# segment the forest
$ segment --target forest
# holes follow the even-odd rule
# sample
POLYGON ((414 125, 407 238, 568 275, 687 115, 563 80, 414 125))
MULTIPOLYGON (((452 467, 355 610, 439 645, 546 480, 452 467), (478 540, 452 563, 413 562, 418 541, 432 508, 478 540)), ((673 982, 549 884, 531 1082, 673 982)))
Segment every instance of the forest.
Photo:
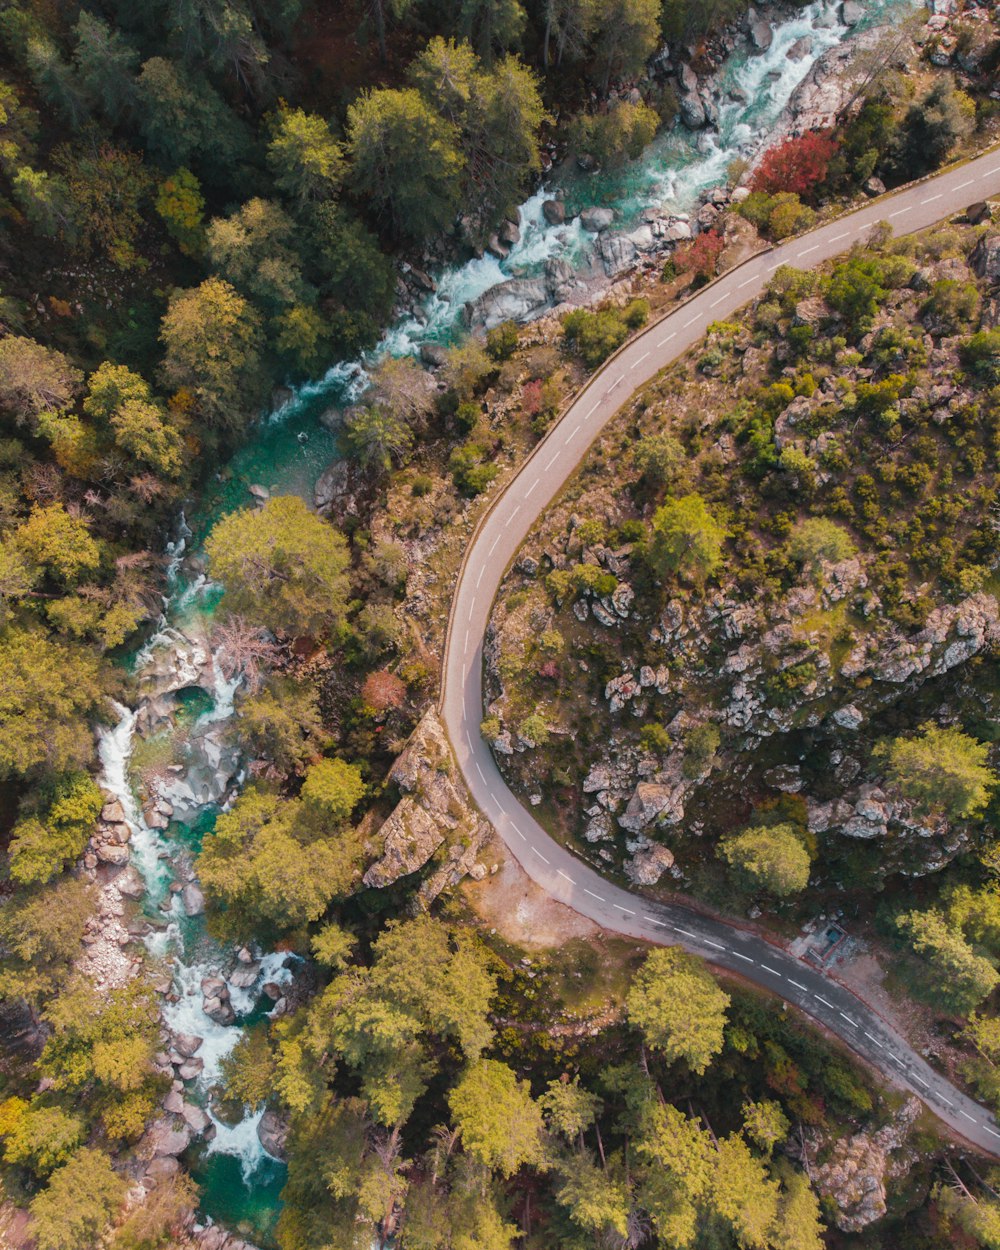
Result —
MULTIPOLYGON (((835 1043, 679 949, 585 939, 538 955, 482 920, 466 896, 446 887, 428 909, 427 884, 472 846, 474 820, 458 801, 449 842, 380 889, 370 885, 381 830, 407 792, 400 754, 436 697, 439 636, 458 554, 441 536, 455 539, 493 486, 544 435, 566 398, 651 313, 700 285, 727 263, 723 218, 659 263, 650 281, 596 307, 523 329, 509 321, 442 350, 431 374, 413 359, 384 358, 370 367, 370 390, 341 416, 335 438, 360 505, 325 516, 296 495, 263 493, 197 535, 220 604, 211 620, 210 653, 238 687, 232 749, 248 774, 186 847, 185 909, 202 893, 210 937, 257 967, 265 949, 287 954, 297 969, 280 1014, 250 1012, 224 1061, 212 1113, 235 1121, 266 1109, 287 1134, 280 1152, 288 1167, 277 1226, 233 1230, 232 1240, 207 1242, 199 1212, 198 1149, 162 1151, 164 1134, 205 1119, 162 1021, 171 970, 137 943, 155 927, 123 883, 119 924, 131 971, 115 983, 95 975, 111 877, 131 882, 126 814, 102 785, 95 730, 108 731, 122 706, 150 702, 134 667, 170 592, 167 538, 288 394, 332 365, 374 348, 411 283, 509 238, 517 208, 556 162, 622 169, 678 117, 678 91, 646 71, 663 46, 707 74, 746 14, 744 0, 109 0, 0 2, 0 1238, 34 1250, 185 1250, 246 1246, 237 1235, 285 1250, 508 1250, 509 1247, 875 1248, 814 1179, 837 1166, 839 1143, 909 1132, 910 1166, 889 1218, 905 1221, 911 1247, 1000 1243, 993 1184, 947 1150, 928 1121, 835 1043)), ((864 556, 876 622, 915 632, 939 606, 993 591, 998 333, 991 319, 993 275, 964 265, 987 231, 973 225, 908 246, 886 238, 819 277, 780 271, 746 327, 717 324, 684 376, 671 376, 630 415, 619 463, 628 515, 589 515, 574 530, 567 561, 509 593, 502 610, 547 618, 528 644, 502 662, 509 704, 488 709, 484 735, 520 735, 516 763, 574 815, 589 762, 561 753, 561 715, 589 715, 619 659, 569 623, 572 602, 610 599, 619 581, 597 552, 630 548, 636 593, 658 604, 669 584, 687 603, 716 585, 723 564, 742 589, 760 589, 767 610, 828 565, 864 556), (731 388, 726 414, 673 428, 662 416, 699 387, 731 388), (929 367, 953 369, 961 390, 941 424, 927 395, 929 367), (780 340, 782 356, 735 383, 738 359, 780 340), (577 689, 565 653, 590 657, 593 672, 577 689), (859 443, 835 430, 830 413, 849 414, 859 443), (787 413, 801 399, 812 405, 797 428, 787 413)), ((888 891, 872 922, 899 953, 906 987, 960 1030, 959 1076, 987 1102, 996 1100, 996 846, 981 832, 997 801, 986 710, 963 683, 942 718, 929 700, 887 715, 872 758, 907 810, 965 834, 941 890, 924 881, 905 907, 888 891)), ((727 181, 749 190, 726 214, 760 241, 781 240, 867 193, 929 172, 993 136, 996 41, 957 27, 970 70, 941 72, 932 38, 914 79, 876 58, 863 97, 837 127, 779 143, 750 176, 738 162, 727 181)), ((881 844, 818 843, 802 798, 785 792, 744 812, 710 857, 690 866, 696 893, 711 906, 763 904, 764 924, 797 917, 795 898, 852 900, 899 866, 881 844)), ((673 752, 708 803, 731 744, 710 721, 638 720, 622 755, 673 752)), ((812 654, 765 667, 769 705, 788 715, 827 671, 812 654)), ((857 641, 859 602, 814 603, 811 630, 840 660, 857 641)), ((179 763, 152 731, 137 753, 136 769, 159 785, 179 763)), ((167 690, 177 721, 194 733, 187 687, 167 690)))

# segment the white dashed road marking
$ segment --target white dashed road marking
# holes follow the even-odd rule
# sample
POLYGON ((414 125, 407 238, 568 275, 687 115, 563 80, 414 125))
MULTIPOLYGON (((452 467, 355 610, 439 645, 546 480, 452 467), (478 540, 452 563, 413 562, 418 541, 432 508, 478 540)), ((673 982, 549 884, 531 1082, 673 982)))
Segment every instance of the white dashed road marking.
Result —
POLYGON ((792 978, 788 977, 789 983, 796 988, 804 992, 807 992, 807 987, 793 980, 792 978))
POLYGON ((955 191, 960 190, 973 184, 975 180, 973 179, 969 179, 955 186, 955 191))
POLYGON ((782 974, 776 970, 766 965, 762 964, 760 966, 766 971, 780 978, 782 977, 782 974))
POLYGON ((590 896, 602 902, 606 901, 603 897, 585 888, 583 892, 590 896))
POLYGON ((756 276, 754 276, 744 280, 744 281, 740 283, 738 289, 742 289, 749 285, 757 280, 756 276))
POLYGON ((532 845, 530 849, 539 857, 544 863, 549 864, 549 860, 535 847, 532 845))
POLYGON ((573 884, 573 879, 561 870, 557 870, 557 875, 561 876, 566 880, 573 884))
POLYGON ((492 555, 502 536, 498 534, 495 539, 489 550, 489 555, 492 555))
POLYGON ((960 1109, 960 1114, 973 1123, 975 1124, 979 1123, 971 1115, 962 1109, 960 1109))
POLYGON ((884 1044, 875 1037, 866 1031, 865 1032, 865 1036, 880 1048, 884 1049, 884 1044))
POLYGON ((676 931, 694 940, 699 940, 697 935, 679 927, 678 926, 676 931))
POLYGON ((676 331, 662 339, 657 343, 657 348, 661 347, 671 340, 676 337, 676 331))
POLYGON ((808 248, 802 250, 797 253, 797 257, 801 258, 819 249, 819 243, 808 248))
POLYGON ((738 958, 746 962, 753 964, 754 960, 751 958, 740 953, 736 951, 731 952, 738 958))
POLYGON ((939 1093, 940 1100, 950 1107, 954 1106, 953 1102, 944 1095, 939 1093))
POLYGON ((485 785, 486 779, 481 767, 477 760, 475 765, 478 773, 481 780, 485 785))
POLYGON ((635 911, 626 908, 620 904, 615 903, 614 906, 625 914, 634 916, 636 914, 635 911))
POLYGON ((904 1062, 901 1060, 894 1054, 890 1052, 890 1057, 900 1068, 904 1068, 905 1066, 904 1062))
POLYGON ((820 995, 814 993, 814 997, 820 1002, 828 1008, 833 1009, 833 1004, 831 1003, 820 995))
POLYGON ((832 242, 836 242, 848 237, 853 232, 850 230, 848 230, 834 236, 833 235, 830 241, 832 242))
POLYGON ((943 193, 939 193, 932 196, 928 197, 920 201, 921 205, 925 205, 936 201, 942 198, 943 193))
POLYGON ((929 1084, 924 1078, 915 1072, 911 1074, 916 1081, 918 1081, 923 1088, 929 1088, 929 1084))
POLYGON ((671 927, 669 924, 648 915, 644 915, 644 919, 649 922, 660 927, 671 927))
POLYGON ((719 950, 726 950, 725 946, 714 941, 706 938, 704 940, 705 944, 719 950))
POLYGON ((465 635, 463 645, 463 654, 467 653, 469 638, 469 632, 468 628, 465 632, 465 635))
POLYGON ((559 456, 559 451, 556 451, 552 456, 546 466, 546 471, 550 470, 555 463, 559 456))
POLYGON ((983 174, 981 178, 989 177, 999 172, 1000 172, 1000 166, 997 166, 983 174))
POLYGON ((651 354, 647 351, 644 355, 637 359, 630 367, 630 371, 635 369, 640 364, 651 354))
POLYGON ((855 1028, 859 1027, 856 1022, 842 1011, 839 1011, 838 1014, 853 1027, 855 1028))
POLYGON ((727 294, 723 294, 710 304, 710 308, 714 308, 721 303, 728 297, 727 294))
POLYGON ((996 1138, 1000 1138, 1000 1134, 988 1126, 984 1125, 985 1131, 989 1133, 996 1138))
POLYGON ((906 206, 891 213, 889 215, 890 218, 894 218, 904 214, 910 211, 910 207, 906 206))
POLYGON ((532 483, 530 487, 525 493, 525 500, 531 495, 538 483, 537 477, 532 483))

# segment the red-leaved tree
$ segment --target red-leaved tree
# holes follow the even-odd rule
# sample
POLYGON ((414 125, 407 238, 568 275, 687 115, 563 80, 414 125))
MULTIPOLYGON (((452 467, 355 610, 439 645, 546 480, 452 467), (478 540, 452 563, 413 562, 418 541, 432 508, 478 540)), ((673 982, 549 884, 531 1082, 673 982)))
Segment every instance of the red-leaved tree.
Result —
POLYGON ((830 162, 840 145, 831 130, 810 132, 798 137, 789 139, 767 151, 752 178, 751 190, 774 194, 781 192, 791 192, 805 198, 825 179, 830 162))
POLYGON ((695 280, 707 281, 715 275, 719 258, 724 246, 724 239, 718 232, 710 230, 701 233, 693 240, 676 251, 672 258, 674 268, 680 273, 690 273, 695 280))
POLYGON ((362 688, 362 698, 365 704, 373 709, 375 713, 381 715, 404 704, 406 699, 406 685, 399 677, 387 670, 371 672, 366 678, 362 688))

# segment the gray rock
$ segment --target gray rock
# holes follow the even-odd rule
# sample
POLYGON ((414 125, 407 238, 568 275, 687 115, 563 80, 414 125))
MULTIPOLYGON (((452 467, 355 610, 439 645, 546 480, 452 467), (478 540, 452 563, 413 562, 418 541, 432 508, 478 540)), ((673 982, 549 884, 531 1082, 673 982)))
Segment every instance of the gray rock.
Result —
POLYGON ((708 120, 704 104, 700 96, 695 92, 689 92, 681 96, 679 103, 681 120, 688 128, 697 130, 702 128, 706 125, 708 120))
POLYGON ((190 1058, 195 1055, 202 1045, 204 1040, 201 1036, 180 1033, 173 1036, 173 1048, 181 1055, 186 1058, 190 1058))
POLYGON ((606 627, 618 626, 619 621, 618 617, 613 612, 609 610, 598 600, 594 600, 591 604, 591 610, 595 618, 598 622, 606 627))
POLYGON ((659 844, 652 844, 637 851, 624 866, 625 874, 633 884, 641 886, 655 885, 666 871, 673 867, 675 860, 673 853, 666 847, 659 844))
POLYGON ((681 64, 678 68, 677 74, 681 92, 685 94, 697 92, 699 85, 698 77, 692 68, 687 64, 681 64))
POLYGON ((543 202, 542 209, 543 214, 547 222, 551 225, 560 225, 564 223, 566 219, 566 213, 564 201, 558 200, 548 200, 543 202))
POLYGON ((866 195, 872 198, 885 194, 886 190, 884 182, 879 178, 873 175, 868 178, 863 185, 863 189, 866 195))
POLYGON ((423 363, 434 368, 443 366, 447 361, 447 350, 441 344, 428 342, 420 345, 420 357, 423 363))
POLYGON ((185 1060, 182 1064, 177 1066, 177 1073, 179 1078, 183 1081, 187 1081, 192 1080, 200 1076, 204 1069, 204 1061, 200 1058, 196 1057, 185 1060))
POLYGON ((205 909, 205 901, 203 893, 198 885, 193 882, 189 882, 183 886, 181 893, 182 906, 187 917, 194 917, 202 915, 205 909))
POLYGON ((261 503, 263 503, 270 499, 270 491, 262 485, 257 483, 249 484, 248 491, 252 497, 261 503))
POLYGON ((498 232, 500 240, 508 247, 512 247, 520 241, 521 236, 518 224, 510 220, 505 220, 501 225, 498 232))
POLYGON ((268 1108, 262 1116, 257 1128, 258 1137, 265 1152, 274 1158, 283 1161, 287 1158, 286 1145, 290 1124, 289 1117, 272 1109, 268 1108))
POLYGON ((172 1089, 166 1096, 163 1101, 163 1106, 166 1111, 172 1114, 181 1114, 185 1103, 181 1094, 172 1089))
POLYGON ((183 1153, 191 1142, 191 1133, 189 1127, 185 1124, 179 1127, 167 1120, 156 1120, 148 1131, 147 1138, 152 1148, 152 1154, 157 1157, 169 1156, 175 1157, 183 1153))
POLYGON ((474 300, 465 303, 464 316, 468 327, 490 329, 507 320, 522 321, 548 305, 549 295, 545 282, 540 279, 516 278, 496 285, 474 300))
POLYGON ((856 731, 864 721, 864 715, 853 703, 834 711, 831 718, 839 727, 851 731, 856 731))
POLYGON ((120 893, 129 898, 137 900, 145 894, 146 890, 145 884, 139 872, 133 865, 129 864, 116 879, 115 883, 120 893))
POLYGON ((128 847, 116 843, 108 842, 97 846, 96 851, 97 859, 103 863, 114 865, 126 865, 130 856, 128 847))
POLYGON ((860 22, 864 15, 864 5, 858 0, 844 0, 841 6, 840 15, 842 23, 848 27, 852 27, 860 22))
POLYGON ((256 981, 260 973, 260 962, 252 962, 248 964, 239 964, 229 977, 229 984, 238 989, 249 989, 256 981))
MULTIPOLYGON (((755 9, 751 8, 748 13, 749 33, 752 45, 759 52, 765 51, 770 47, 773 40, 773 31, 767 19, 755 9)), ((788 55, 791 56, 791 50, 788 55)))
POLYGON ((626 271, 635 261, 638 254, 637 248, 628 236, 604 232, 599 235, 598 248, 606 274, 610 277, 614 277, 626 271))
POLYGON ((495 233, 490 235, 486 245, 486 250, 499 259, 504 261, 509 256, 510 248, 500 238, 498 234, 495 233))
POLYGON ((211 1125, 211 1120, 204 1110, 195 1104, 183 1101, 181 1115, 194 1134, 202 1136, 211 1125))
POLYGON ((796 62, 804 59, 811 54, 813 47, 813 39, 809 36, 805 36, 795 41, 786 54, 789 60, 796 62))
POLYGON ((623 816, 619 818, 619 824, 628 831, 638 833, 658 822, 674 824, 683 816, 683 787, 651 782, 640 782, 636 787, 623 816))
POLYGON ((599 207, 591 207, 581 211, 580 218, 581 225, 587 232, 597 233, 608 228, 614 220, 614 212, 610 209, 599 207))
POLYGON ((994 284, 1000 282, 1000 234, 994 233, 985 235, 978 241, 969 258, 969 264, 978 277, 985 279, 994 284))

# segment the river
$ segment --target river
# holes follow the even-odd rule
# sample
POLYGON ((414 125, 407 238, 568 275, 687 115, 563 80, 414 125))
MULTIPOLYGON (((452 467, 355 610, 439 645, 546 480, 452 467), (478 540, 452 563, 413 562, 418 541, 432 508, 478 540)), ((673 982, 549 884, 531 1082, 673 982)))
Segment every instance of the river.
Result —
MULTIPOLYGON (((253 951, 250 985, 235 952, 219 947, 206 933, 203 917, 187 910, 179 884, 190 883, 190 860, 223 804, 229 803, 243 781, 241 760, 226 739, 240 678, 226 676, 210 646, 211 622, 220 594, 191 558, 215 517, 249 503, 248 485, 259 482, 272 493, 298 493, 311 501, 314 482, 336 453, 333 437, 318 418, 364 386, 364 362, 336 363, 323 378, 299 388, 290 403, 263 423, 207 491, 189 527, 182 519, 170 549, 168 592, 159 631, 131 660, 142 697, 133 708, 118 707, 118 723, 98 733, 103 785, 121 800, 132 832, 132 860, 146 884, 144 911, 151 925, 144 940, 151 964, 171 978, 172 990, 162 1007, 170 1031, 204 1038, 197 1054, 204 1068, 186 1083, 185 1097, 206 1107, 216 1132, 210 1144, 192 1147, 191 1170, 202 1185, 202 1213, 267 1246, 272 1244, 284 1169, 263 1151, 256 1132, 260 1115, 247 1113, 235 1126, 219 1119, 211 1101, 221 1065, 247 1023, 273 1007, 272 997, 291 976, 289 956, 253 951), (234 971, 240 984, 230 987, 234 1021, 220 1024, 202 1011, 201 979, 234 971), (168 823, 145 814, 136 794, 151 775, 173 811, 168 823)), ((758 152, 789 97, 818 57, 849 34, 836 18, 840 7, 820 1, 775 28, 771 47, 761 55, 734 54, 714 80, 720 89, 718 129, 694 134, 679 125, 658 137, 640 160, 612 175, 564 174, 562 188, 570 207, 610 206, 617 212, 616 230, 634 225, 649 206, 684 214, 697 206, 699 191, 723 182, 731 160, 758 152), (807 36, 812 48, 801 60, 789 60, 787 50, 807 36)), ((391 326, 375 354, 415 355, 423 342, 452 342, 462 334, 462 306, 512 276, 533 276, 552 258, 566 261, 581 273, 594 269, 594 239, 577 223, 549 226, 541 209, 553 188, 545 188, 528 199, 521 209, 521 237, 505 262, 489 256, 443 270, 419 312, 391 326)), ((913 8, 910 0, 878 0, 867 5, 861 29, 913 8)))

